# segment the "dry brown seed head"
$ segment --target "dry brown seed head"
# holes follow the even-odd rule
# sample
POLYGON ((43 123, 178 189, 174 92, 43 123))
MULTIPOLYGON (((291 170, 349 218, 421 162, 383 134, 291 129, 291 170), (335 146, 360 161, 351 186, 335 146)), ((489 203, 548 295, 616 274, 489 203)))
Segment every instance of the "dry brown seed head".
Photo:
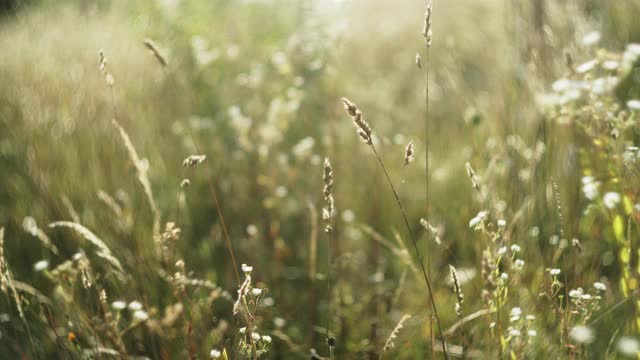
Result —
POLYGON ((412 162, 414 159, 414 143, 412 139, 407 145, 405 151, 405 155, 404 159, 405 163, 404 164, 405 166, 412 162))
POLYGON ((427 47, 431 47, 432 37, 431 23, 432 21, 432 3, 430 0, 426 8, 424 24, 423 33, 424 38, 425 36, 425 43, 427 47))
POLYGON ((357 133, 361 138, 364 142, 371 146, 373 145, 371 134, 372 132, 371 128, 367 122, 365 121, 361 112, 354 103, 347 99, 343 97, 342 101, 347 112, 352 118, 357 129, 357 133))
POLYGON ((143 43, 149 50, 156 59, 160 64, 160 65, 165 66, 167 65, 167 61, 165 57, 164 57, 159 49, 156 45, 154 41, 148 38, 143 39, 143 43))

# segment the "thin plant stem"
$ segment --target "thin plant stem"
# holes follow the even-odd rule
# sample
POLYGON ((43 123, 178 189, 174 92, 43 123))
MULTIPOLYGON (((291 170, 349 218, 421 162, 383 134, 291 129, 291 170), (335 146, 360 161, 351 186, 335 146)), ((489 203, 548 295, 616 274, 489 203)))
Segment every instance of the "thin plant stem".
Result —
MULTIPOLYGON (((230 238, 226 224, 220 204, 218 198, 216 190, 210 177, 207 177, 210 192, 213 199, 220 222, 223 230, 223 234, 225 239, 226 246, 230 256, 234 270, 234 272, 238 285, 242 283, 239 275, 237 263, 235 257, 230 238)), ((201 153, 198 143, 189 126, 190 135, 191 137, 197 152, 201 153)))
POLYGON ((327 247, 327 310, 327 315, 326 338, 327 344, 329 348, 329 356, 330 360, 334 360, 334 348, 332 345, 332 339, 330 334, 331 314, 331 244, 333 241, 333 229, 330 229, 328 232, 329 241, 327 247))
POLYGON ((387 170, 383 162, 374 145, 370 144, 371 147, 378 161, 381 166, 390 186, 396 201, 401 211, 404 222, 406 226, 409 237, 411 239, 414 249, 416 252, 419 263, 425 282, 427 286, 432 309, 435 317, 437 327, 440 334, 440 338, 445 359, 448 359, 448 355, 439 317, 434 299, 430 278, 426 271, 423 259, 416 242, 404 208, 387 170))

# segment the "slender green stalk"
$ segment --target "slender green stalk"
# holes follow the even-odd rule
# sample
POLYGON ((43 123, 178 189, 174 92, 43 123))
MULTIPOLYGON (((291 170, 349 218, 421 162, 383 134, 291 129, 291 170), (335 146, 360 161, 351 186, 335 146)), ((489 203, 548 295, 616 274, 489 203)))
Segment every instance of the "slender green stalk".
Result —
POLYGON ((381 158, 374 145, 372 143, 371 147, 378 161, 382 168, 394 196, 397 204, 401 211, 403 219, 407 229, 408 234, 411 240, 418 259, 423 276, 428 289, 429 297, 431 305, 440 337, 443 352, 445 359, 448 359, 448 355, 445 342, 440 320, 439 317, 436 304, 434 298, 430 278, 426 271, 423 259, 416 242, 404 208, 387 170, 381 158))

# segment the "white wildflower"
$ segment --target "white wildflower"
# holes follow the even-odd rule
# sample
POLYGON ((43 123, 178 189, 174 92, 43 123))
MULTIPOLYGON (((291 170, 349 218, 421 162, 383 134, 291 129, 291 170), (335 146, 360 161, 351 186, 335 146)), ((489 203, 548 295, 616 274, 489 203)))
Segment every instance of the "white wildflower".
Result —
POLYGON ((583 185, 582 190, 585 195, 589 200, 593 200, 598 197, 599 193, 598 190, 600 183, 596 181, 594 177, 592 176, 586 176, 582 178, 582 183, 583 185))
POLYGON ((486 219, 488 214, 487 211, 480 211, 474 218, 470 220, 469 225, 470 228, 475 228, 480 224, 486 219))
POLYGON ((507 250, 507 247, 505 246, 503 246, 498 249, 497 254, 498 256, 502 256, 502 255, 506 254, 507 250))
POLYGON ((572 298, 581 298, 583 294, 583 289, 581 288, 576 288, 578 289, 573 289, 569 291, 568 295, 572 298))
POLYGON ((148 313, 142 310, 137 310, 133 313, 133 317, 138 320, 140 321, 144 321, 148 319, 149 318, 148 313))
POLYGON ((513 244, 511 247, 511 251, 515 253, 520 252, 521 250, 520 246, 516 244, 513 244))
POLYGON ((639 100, 631 99, 633 100, 628 100, 626 104, 629 109, 632 110, 640 110, 640 100, 639 100))
POLYGON ((133 301, 128 304, 128 306, 129 310, 133 311, 137 311, 142 309, 142 305, 140 302, 136 301, 133 301))
POLYGON ((537 331, 535 330, 529 330, 528 329, 527 334, 529 337, 533 337, 537 336, 537 331))
POLYGON ((616 207, 620 202, 621 201, 621 197, 619 193, 615 192, 607 192, 603 197, 603 202, 606 207, 610 209, 612 209, 616 207))
POLYGON ((346 222, 353 222, 355 218, 355 214, 352 210, 348 209, 347 209, 342 212, 342 220, 346 222))
POLYGON ((49 267, 49 262, 45 260, 43 260, 36 262, 34 265, 34 270, 38 272, 45 270, 49 267))
POLYGON ((553 268, 549 270, 549 271, 552 276, 558 276, 561 272, 561 270, 556 268, 553 268))
POLYGON ((589 344, 589 343, 593 342, 594 338, 593 330, 591 328, 584 326, 577 326, 572 329, 570 333, 570 337, 574 340, 579 343, 589 344))
POLYGON ((273 319, 273 322, 276 328, 283 328, 286 324, 286 320, 280 317, 277 317, 273 319))
POLYGON ((597 290, 602 291, 606 291, 607 289, 606 285, 604 283, 600 282, 595 282, 594 284, 594 288, 597 290))
POLYGON ((620 338, 617 344, 618 351, 626 355, 633 356, 635 357, 640 350, 640 345, 637 339, 625 336, 624 336, 620 338))
POLYGON ((245 274, 250 274, 252 272, 253 268, 252 266, 249 266, 245 264, 242 264, 241 269, 245 274))
POLYGON ((596 31, 592 31, 583 36, 581 40, 582 45, 587 46, 591 46, 596 44, 600 41, 601 37, 601 36, 600 32, 596 31))
POLYGON ((220 351, 216 349, 212 349, 210 353, 210 357, 213 359, 217 359, 221 357, 221 355, 222 355, 220 351))
POLYGON ((263 290, 259 288, 254 288, 252 289, 252 293, 254 296, 258 296, 262 294, 263 290))
POLYGON ((111 305, 114 309, 118 310, 122 310, 126 308, 127 306, 126 302, 118 300, 119 301, 114 301, 111 305))
POLYGON ((594 69, 597 63, 597 60, 590 60, 576 67, 576 72, 579 73, 585 73, 590 71, 594 69))

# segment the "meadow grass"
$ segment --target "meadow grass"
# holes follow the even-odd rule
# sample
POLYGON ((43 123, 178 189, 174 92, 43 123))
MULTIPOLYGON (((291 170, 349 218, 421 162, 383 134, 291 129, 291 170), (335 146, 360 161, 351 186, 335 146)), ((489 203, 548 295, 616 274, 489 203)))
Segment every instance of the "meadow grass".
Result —
POLYGON ((208 1, 98 2, 38 0, 0 15, 0 352, 9 358, 250 359, 435 359, 636 358, 640 357, 639 241, 640 203, 640 29, 636 21, 640 8, 636 2, 471 1, 208 1))

